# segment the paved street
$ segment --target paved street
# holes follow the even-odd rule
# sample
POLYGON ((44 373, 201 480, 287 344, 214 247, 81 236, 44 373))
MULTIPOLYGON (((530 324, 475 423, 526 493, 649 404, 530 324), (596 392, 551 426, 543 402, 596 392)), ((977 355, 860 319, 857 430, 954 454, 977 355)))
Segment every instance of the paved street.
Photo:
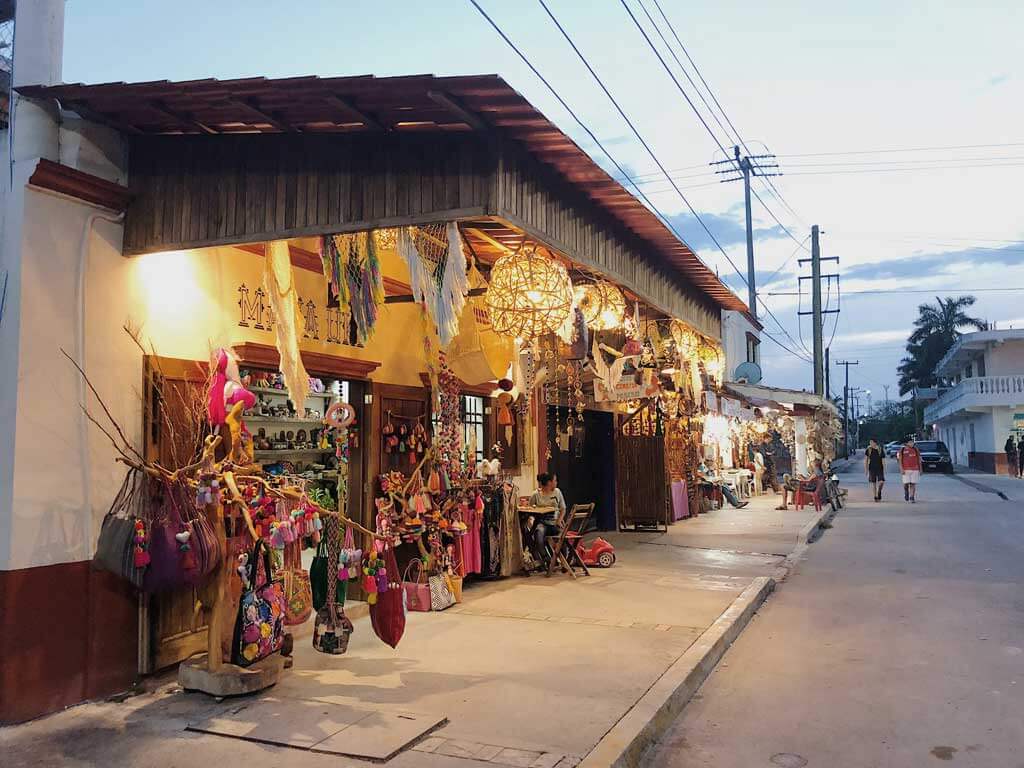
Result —
MULTIPOLYGON (((375 638, 366 618, 359 619, 347 654, 338 658, 313 652, 308 635, 296 640, 295 666, 266 696, 289 705, 262 715, 242 713, 264 742, 300 741, 316 731, 326 704, 389 714, 414 713, 447 718, 447 724, 388 763, 396 768, 464 768, 511 765, 574 766, 756 578, 776 574, 798 542, 801 530, 817 515, 812 509, 777 511, 777 496, 760 496, 744 509, 727 508, 673 525, 667 533, 605 533, 615 544, 619 561, 609 570, 596 569, 590 577, 573 580, 567 576, 520 578, 474 584, 465 590, 465 603, 442 613, 409 613, 406 634, 396 651, 375 638)), ((0 729, 2 768, 141 765, 163 768, 180 765, 201 763, 273 768, 367 765, 359 760, 185 730, 187 726, 252 705, 254 698, 216 702, 203 694, 183 692, 172 682, 121 702, 95 702, 17 727, 0 729)))
POLYGON ((873 504, 858 462, 844 478, 855 504, 839 513, 834 525, 763 608, 646 761, 653 768, 773 768, 893 768, 948 765, 1006 768, 1024 767, 1024 593, 1024 511, 1019 501, 1005 501, 946 476, 926 474, 915 505, 904 504, 894 462, 888 461, 885 502, 873 504))

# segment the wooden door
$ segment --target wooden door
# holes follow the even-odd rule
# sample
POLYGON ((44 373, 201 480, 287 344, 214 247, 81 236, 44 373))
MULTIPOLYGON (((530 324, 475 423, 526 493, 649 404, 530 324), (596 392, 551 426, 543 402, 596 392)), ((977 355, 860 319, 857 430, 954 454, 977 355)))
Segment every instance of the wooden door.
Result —
MULTIPOLYGON (((191 463, 199 454, 206 428, 206 386, 208 365, 200 362, 152 356, 146 356, 144 365, 145 437, 144 453, 148 461, 157 461, 166 468, 176 468, 191 463)), ((170 666, 206 649, 207 625, 206 611, 198 608, 197 592, 193 587, 175 592, 151 596, 144 608, 144 616, 140 624, 140 665, 142 673, 151 673, 170 666)))
POLYGON ((643 407, 626 420, 617 431, 615 438, 617 511, 620 530, 628 526, 650 528, 667 527, 669 518, 669 488, 665 454, 665 438, 652 404, 643 407))

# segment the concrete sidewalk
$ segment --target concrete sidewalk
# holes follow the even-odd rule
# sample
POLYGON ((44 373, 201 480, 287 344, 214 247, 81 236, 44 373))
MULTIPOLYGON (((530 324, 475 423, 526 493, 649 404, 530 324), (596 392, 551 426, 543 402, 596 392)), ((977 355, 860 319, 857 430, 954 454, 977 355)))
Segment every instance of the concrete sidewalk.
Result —
POLYGON ((981 491, 1000 495, 1011 501, 1018 501, 1024 499, 1024 479, 1017 478, 1006 475, 998 475, 976 471, 961 467, 957 467, 954 478, 981 491))
MULTIPOLYGON (((413 713, 446 719, 446 724, 388 762, 395 766, 574 766, 588 754, 757 579, 776 575, 816 514, 813 509, 778 511, 776 496, 756 497, 745 510, 727 508, 672 525, 667 533, 604 534, 617 548, 618 564, 573 581, 569 576, 519 578, 465 585, 464 603, 442 613, 410 613, 405 636, 395 651, 376 639, 367 619, 359 619, 346 656, 326 657, 311 650, 308 637, 296 641, 294 668, 266 695, 280 699, 357 707, 383 713, 413 713)), ((6 766, 179 765, 186 749, 189 764, 244 764, 252 768, 267 766, 365 765, 359 760, 187 731, 186 726, 238 706, 238 700, 219 703, 168 684, 158 690, 115 703, 89 704, 36 722, 0 731, 6 766)), ((296 723, 276 723, 275 732, 303 729, 306 706, 296 706, 296 723)))

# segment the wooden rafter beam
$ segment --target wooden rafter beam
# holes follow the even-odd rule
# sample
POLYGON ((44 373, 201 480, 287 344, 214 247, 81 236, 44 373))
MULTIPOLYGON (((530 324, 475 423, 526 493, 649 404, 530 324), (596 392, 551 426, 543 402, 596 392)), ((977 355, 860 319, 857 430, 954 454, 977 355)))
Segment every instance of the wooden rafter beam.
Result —
POLYGON ((350 101, 334 94, 330 94, 325 97, 325 101, 332 106, 351 115, 364 124, 365 127, 374 131, 386 131, 385 126, 369 114, 353 105, 350 101))
POLYGON ((181 112, 170 107, 161 100, 153 100, 147 105, 152 109, 170 118, 195 127, 207 134, 213 135, 221 133, 212 127, 196 119, 189 113, 181 112))
POLYGON ((258 102, 255 98, 246 98, 235 100, 231 103, 239 104, 272 126, 283 132, 295 133, 299 132, 297 128, 287 123, 274 114, 261 108, 258 102))
POLYGON ((452 113, 476 131, 487 131, 489 126, 475 113, 469 110, 453 97, 446 93, 440 91, 428 90, 426 95, 438 105, 442 106, 452 113))

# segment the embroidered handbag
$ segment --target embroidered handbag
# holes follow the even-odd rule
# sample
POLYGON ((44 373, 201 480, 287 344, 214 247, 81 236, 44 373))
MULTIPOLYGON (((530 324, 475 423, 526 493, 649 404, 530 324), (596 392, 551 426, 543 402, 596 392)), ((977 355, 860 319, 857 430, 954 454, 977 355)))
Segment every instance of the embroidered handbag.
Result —
POLYGON ((404 633, 406 621, 405 608, 405 593, 401 586, 398 576, 398 567, 393 547, 388 544, 384 553, 385 569, 387 573, 386 590, 382 591, 378 588, 377 599, 369 606, 372 627, 379 638, 385 643, 393 648, 397 646, 404 633))
POLYGON ((232 663, 246 667, 280 650, 284 636, 285 599, 283 582, 279 579, 273 579, 269 551, 261 538, 254 546, 247 565, 247 583, 240 598, 232 649, 232 663), (259 566, 263 563, 262 582, 259 566))
POLYGON ((333 655, 344 654, 347 650, 349 638, 354 628, 349 618, 345 615, 343 605, 339 600, 339 589, 344 588, 347 583, 336 578, 340 547, 338 523, 337 518, 326 518, 323 539, 318 556, 323 553, 324 583, 324 603, 317 611, 312 640, 313 648, 320 652, 333 655))
MULTIPOLYGON (((327 604, 328 582, 329 562, 326 537, 322 537, 309 569, 309 578, 311 590, 311 606, 313 611, 318 612, 327 604)), ((347 581, 336 579, 335 598, 339 603, 344 604, 347 596, 347 581)))
POLYGON ((309 575, 301 567, 301 560, 298 547, 293 543, 286 548, 287 560, 283 574, 284 588, 286 601, 285 618, 285 625, 299 625, 305 623, 312 613, 312 595, 309 575))
POLYGON ((441 574, 429 576, 428 581, 431 611, 443 611, 455 604, 455 600, 447 581, 446 575, 441 574))
POLYGON ((408 564, 401 584, 406 597, 406 604, 409 611, 426 612, 431 611, 431 604, 430 589, 424 578, 422 561, 418 557, 408 564))

